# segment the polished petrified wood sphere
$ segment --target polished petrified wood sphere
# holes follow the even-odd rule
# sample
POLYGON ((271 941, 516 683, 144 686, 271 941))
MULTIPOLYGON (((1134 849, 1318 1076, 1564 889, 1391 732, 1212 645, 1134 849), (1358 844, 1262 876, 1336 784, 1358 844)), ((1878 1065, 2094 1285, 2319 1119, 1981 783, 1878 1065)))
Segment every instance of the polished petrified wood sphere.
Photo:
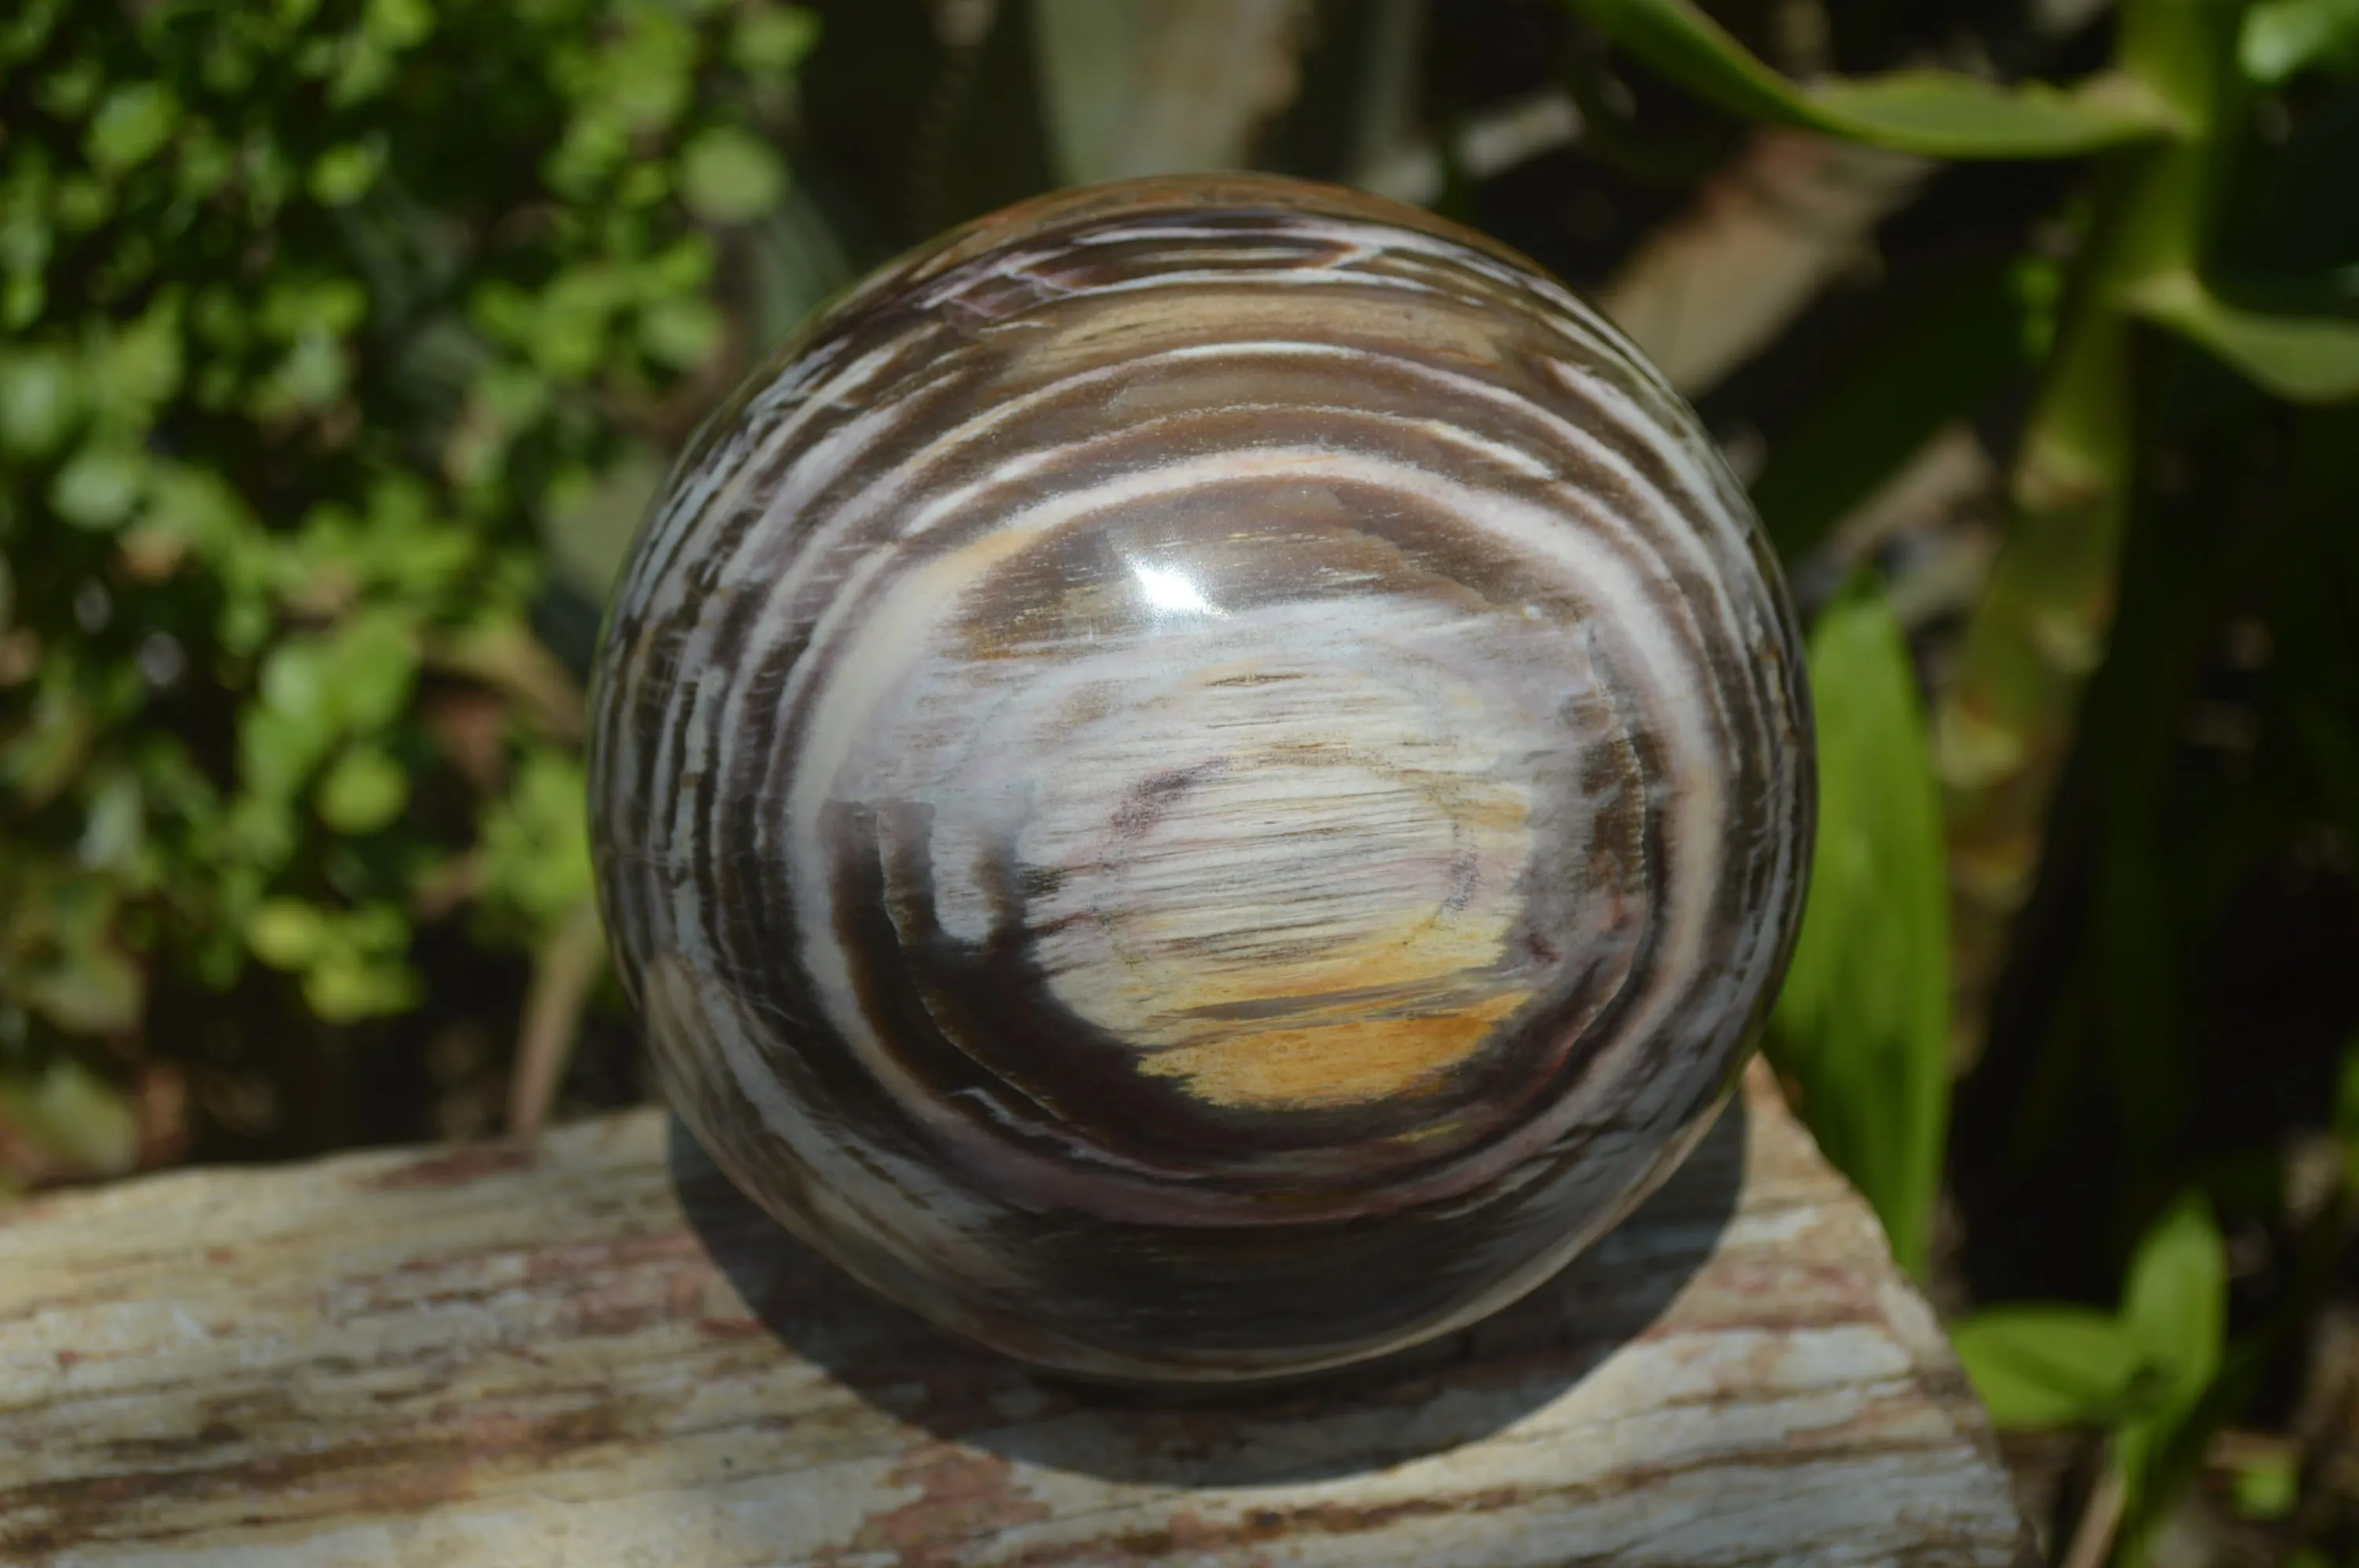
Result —
POLYGON ((1694 1140, 1755 1032, 1790 944, 1810 846, 1810 741, 1790 612, 1744 497, 1685 406, 1598 316, 1510 252, 1420 212, 1319 186, 1227 176, 1095 187, 1000 212, 889 265, 808 325, 709 423, 637 541, 603 634, 592 746, 593 840, 608 925, 672 1103, 744 1189, 859 1279, 952 1329, 1064 1371, 1118 1379, 1239 1379, 1298 1372, 1372 1356, 1466 1323, 1534 1285, 1632 1205, 1694 1140))

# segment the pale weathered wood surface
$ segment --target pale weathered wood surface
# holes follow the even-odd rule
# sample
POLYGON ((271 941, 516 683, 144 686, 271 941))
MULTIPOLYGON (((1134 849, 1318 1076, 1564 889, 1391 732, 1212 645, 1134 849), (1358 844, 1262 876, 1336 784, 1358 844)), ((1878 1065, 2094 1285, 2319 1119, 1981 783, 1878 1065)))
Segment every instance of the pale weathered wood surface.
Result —
POLYGON ((559 1132, 532 1158, 504 1150, 362 1154, 295 1169, 176 1174, 0 1210, 0 1561, 12 1564, 591 1565, 1234 1563, 2014 1563, 2024 1540, 1977 1411, 1925 1306, 1893 1272, 1870 1218, 1758 1082, 1661 1196, 1537 1298, 1412 1362, 1286 1395, 1184 1404, 1047 1383, 939 1337, 834 1275, 749 1212, 649 1110, 559 1132))

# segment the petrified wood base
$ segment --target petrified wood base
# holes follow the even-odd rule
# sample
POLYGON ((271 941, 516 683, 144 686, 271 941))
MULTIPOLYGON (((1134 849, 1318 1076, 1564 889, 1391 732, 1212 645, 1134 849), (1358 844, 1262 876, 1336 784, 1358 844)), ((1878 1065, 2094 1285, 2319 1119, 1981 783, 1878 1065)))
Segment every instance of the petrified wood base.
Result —
POLYGON ((180 1173, 0 1210, 0 1561, 14 1564, 596 1565, 1221 1563, 2015 1563, 2025 1540, 1976 1408, 1925 1305, 1895 1271, 1868 1215, 1758 1078, 1668 1189, 1559 1281, 1476 1331, 1381 1369, 1281 1393, 1185 1402, 1048 1382, 943 1339, 865 1294, 769 1227, 652 1109, 560 1131, 535 1156, 501 1149, 352 1155, 298 1169, 180 1173))

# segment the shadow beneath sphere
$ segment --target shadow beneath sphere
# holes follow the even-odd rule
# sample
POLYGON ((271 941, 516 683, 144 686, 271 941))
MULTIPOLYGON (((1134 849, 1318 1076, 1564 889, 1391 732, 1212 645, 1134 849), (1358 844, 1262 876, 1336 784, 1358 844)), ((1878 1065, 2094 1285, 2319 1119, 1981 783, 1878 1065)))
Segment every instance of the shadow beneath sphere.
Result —
POLYGON ((676 1117, 669 1125, 670 1179, 691 1229, 756 1320, 792 1355, 820 1368, 879 1413, 944 1441, 1020 1464, 1157 1487, 1260 1485, 1335 1478, 1474 1443, 1552 1401, 1658 1320, 1710 1253, 1737 1206, 1748 1132, 1742 1097, 1732 1097, 1718 1122, 1665 1185, 1609 1234, 1529 1295, 1472 1327, 1362 1367, 1284 1384, 1234 1389, 1124 1390, 1055 1378, 951 1337, 858 1284, 763 1214, 720 1173, 676 1117))

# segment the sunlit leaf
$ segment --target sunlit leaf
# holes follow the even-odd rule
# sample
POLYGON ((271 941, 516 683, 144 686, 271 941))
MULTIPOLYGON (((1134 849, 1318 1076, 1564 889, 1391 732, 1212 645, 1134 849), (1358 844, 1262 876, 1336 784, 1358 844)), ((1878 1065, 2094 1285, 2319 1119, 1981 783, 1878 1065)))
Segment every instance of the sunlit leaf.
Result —
POLYGON ((363 13, 363 27, 369 39, 382 49, 399 50, 414 47, 430 35, 434 23, 433 11, 429 0, 369 0, 363 13))
POLYGON ((775 152, 760 140, 742 131, 717 128, 699 135, 682 151, 679 176, 681 193, 690 211, 709 221, 725 223, 744 222, 775 207, 786 186, 785 168, 775 152))
POLYGON ((2004 1430, 2110 1425, 2152 1400, 2154 1372, 2136 1338, 2113 1315, 2090 1308, 2065 1304, 2026 1304, 1996 1307, 1958 1320, 1948 1325, 1952 1346, 1995 1425, 2004 1430))
POLYGON ((1727 112, 1753 121, 1789 125, 1904 152, 1962 158, 2027 158, 2072 156, 2171 133, 2175 121, 2158 101, 2127 80, 2104 75, 2066 92, 2033 83, 2010 89, 1954 73, 1917 70, 1799 87, 1773 71, 1689 0, 1566 0, 1574 10, 1654 69, 1727 112))
POLYGON ((693 94, 698 46, 694 32, 673 9, 655 5, 616 8, 628 22, 602 50, 595 70, 578 79, 577 86, 583 98, 608 105, 632 129, 655 130, 674 123, 693 94))
POLYGON ((719 310, 701 298, 688 297, 663 301, 641 314, 638 324, 640 344, 650 359, 670 369, 687 369, 702 362, 719 343, 726 322, 719 310))
POLYGON ((346 1022, 404 1011, 415 1005, 420 993, 419 978, 406 961, 411 926, 400 911, 388 903, 375 903, 335 914, 325 922, 320 942, 307 957, 302 979, 306 1001, 320 1017, 333 1022, 346 1022))
POLYGON ((377 748, 362 746, 344 753, 321 779, 317 799, 321 819, 342 834, 375 833, 398 817, 408 797, 408 776, 397 762, 377 748))
POLYGON ((417 1005, 422 989, 417 973, 399 958, 340 949, 310 967, 304 975, 304 994, 307 1004, 322 1019, 332 1022, 349 1022, 403 1012, 417 1005))
POLYGON ((2289 1518, 2299 1504, 2299 1472, 2291 1455, 2273 1454, 2255 1459, 2237 1467, 2234 1473, 2234 1499, 2237 1513, 2245 1519, 2266 1521, 2289 1518))
POLYGON ((584 887, 577 780, 509 797, 519 752, 579 749, 581 694, 565 677, 512 686, 471 670, 441 670, 431 713, 417 700, 421 649, 480 618, 514 625, 552 573, 534 530, 560 475, 602 481, 637 441, 666 445, 698 395, 658 373, 709 364, 766 265, 751 232, 728 236, 729 275, 706 223, 777 211, 795 70, 813 42, 814 13, 774 0, 576 0, 485 9, 434 0, 266 0, 182 27, 174 7, 0 4, 0 55, 25 67, 0 148, 0 526, 10 533, 0 631, 0 791, 13 823, 0 851, 0 1032, 124 1035, 149 1023, 168 1038, 185 1021, 146 1012, 148 978, 223 989, 261 967, 330 1020, 398 1011, 420 994, 404 904, 424 863, 478 865, 473 827, 496 806, 515 806, 498 885, 505 909, 458 939, 538 942, 532 913, 584 887), (408 773, 449 701, 469 768, 414 799, 408 773), (105 895, 67 909, 43 890, 64 881, 105 895))
POLYGON ((254 320, 262 332, 281 343, 293 343, 314 334, 339 336, 351 332, 366 316, 368 296, 362 284, 349 277, 283 277, 263 295, 254 320))
POLYGON ((592 881, 587 839, 585 785, 579 760, 542 749, 527 757, 507 796, 488 807, 478 831, 484 857, 484 893, 488 903, 515 911, 534 926, 545 926, 559 920, 590 895, 592 881))
POLYGON ((2239 40, 2239 62, 2245 75, 2257 83, 2273 86, 2305 70, 2329 63, 2347 70, 2359 65, 2359 0, 2258 0, 2245 16, 2239 40))
POLYGON ((270 899, 255 911, 246 926, 246 938, 255 954, 268 965, 284 969, 299 969, 320 949, 328 934, 324 912, 306 902, 289 898, 270 899))
POLYGON ((102 338, 91 366, 85 371, 87 395, 95 407, 111 412, 121 426, 144 425, 180 384, 184 370, 179 296, 176 290, 167 292, 136 319, 102 338))
POLYGON ((138 502, 146 469, 144 455, 136 450, 106 444, 82 447, 58 472, 50 486, 50 503, 60 516, 80 526, 92 529, 111 528, 125 520, 138 502))
POLYGON ((331 645, 326 678, 332 683, 333 712, 351 733, 369 734, 388 727, 406 707, 416 678, 419 654, 415 630, 397 611, 379 610, 354 615, 338 630, 331 645))
POLYGON ((169 138, 179 114, 178 104, 170 89, 158 82, 123 86, 109 93, 92 120, 87 150, 93 166, 110 172, 125 170, 150 157, 169 138))
POLYGON ((1906 644, 1882 594, 1864 580, 1825 608, 1810 637, 1809 665, 1818 739, 1819 821, 1810 893, 1797 948, 1770 1024, 1772 1059, 1800 1089, 1800 1110, 1831 1160, 1858 1184, 1883 1221, 1897 1260, 1922 1272, 1948 1123, 1948 918, 1940 814, 1922 711, 1906 644))
POLYGON ((349 144, 328 149, 313 165, 307 183, 313 198, 327 206, 342 206, 358 199, 374 184, 382 167, 382 149, 370 144, 349 144))
POLYGON ((818 41, 820 27, 818 16, 802 7, 751 4, 742 6, 729 44, 734 62, 751 72, 774 75, 789 71, 800 63, 818 41))
POLYGON ((350 366, 339 343, 324 333, 315 331, 299 339, 272 370, 251 410, 265 420, 275 420, 296 411, 314 411, 327 408, 342 395, 349 382, 350 366))
POLYGON ((72 361, 55 350, 27 348, 0 355, 0 446, 28 455, 42 455, 55 449, 65 437, 79 412, 80 399, 72 361))

